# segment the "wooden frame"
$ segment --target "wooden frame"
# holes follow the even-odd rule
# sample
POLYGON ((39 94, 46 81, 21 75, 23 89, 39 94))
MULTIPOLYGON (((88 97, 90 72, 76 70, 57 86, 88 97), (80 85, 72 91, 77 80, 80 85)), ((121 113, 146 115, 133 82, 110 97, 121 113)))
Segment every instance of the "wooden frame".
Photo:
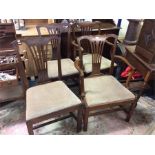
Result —
MULTIPOLYGON (((28 46, 29 48, 33 58, 36 65, 36 68, 38 72, 39 77, 38 80, 39 84, 42 84, 46 82, 52 80, 48 78, 47 73, 47 54, 48 48, 46 47, 50 44, 52 47, 54 52, 56 52, 58 60, 58 68, 59 80, 61 79, 62 75, 61 69, 60 54, 60 43, 61 39, 59 35, 52 35, 48 37, 40 37, 23 40, 28 46)), ((69 117, 73 117, 76 119, 77 123, 77 131, 78 133, 81 129, 82 121, 81 116, 82 112, 81 105, 82 104, 78 105, 59 110, 46 115, 41 116, 36 118, 31 119, 26 122, 29 134, 34 134, 33 129, 35 129, 51 123, 65 119, 69 117), (41 125, 34 126, 35 124, 51 118, 53 118, 54 117, 59 117, 59 118, 52 121, 49 121, 45 123, 39 124, 41 125), (73 114, 76 110, 78 112, 77 117, 73 114), (66 116, 60 117, 60 115, 69 114, 67 113, 71 114, 66 116)))
POLYGON ((29 120, 26 122, 28 130, 28 132, 31 136, 32 135, 34 134, 33 130, 44 126, 55 122, 60 121, 64 119, 66 119, 70 117, 76 118, 75 119, 77 122, 77 132, 80 132, 82 127, 82 107, 81 105, 79 106, 75 106, 68 108, 57 111, 43 116, 29 120), (54 120, 50 121, 49 121, 45 123, 40 124, 36 126, 33 126, 34 124, 39 123, 43 121, 47 120, 51 118, 53 118, 54 117, 60 117, 54 120), (76 111, 78 112, 77 117, 72 113, 74 112, 76 111), (70 114, 62 117, 61 118, 60 115, 64 114, 62 115, 66 114, 70 114))

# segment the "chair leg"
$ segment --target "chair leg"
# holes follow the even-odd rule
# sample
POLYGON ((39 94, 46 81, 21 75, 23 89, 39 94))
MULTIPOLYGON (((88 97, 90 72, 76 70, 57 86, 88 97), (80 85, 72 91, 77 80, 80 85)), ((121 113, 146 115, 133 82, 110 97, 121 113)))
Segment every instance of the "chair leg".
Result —
POLYGON ((84 125, 83 130, 86 131, 87 131, 88 125, 88 120, 89 114, 89 110, 86 108, 84 111, 84 125))
POLYGON ((131 104, 130 109, 127 115, 126 121, 129 122, 135 108, 137 104, 136 102, 135 102, 131 104))
POLYGON ((82 127, 82 106, 80 106, 78 110, 77 123, 77 132, 80 132, 82 127))
POLYGON ((26 123, 29 135, 34 135, 33 128, 33 126, 31 122, 29 121, 26 122, 26 123))

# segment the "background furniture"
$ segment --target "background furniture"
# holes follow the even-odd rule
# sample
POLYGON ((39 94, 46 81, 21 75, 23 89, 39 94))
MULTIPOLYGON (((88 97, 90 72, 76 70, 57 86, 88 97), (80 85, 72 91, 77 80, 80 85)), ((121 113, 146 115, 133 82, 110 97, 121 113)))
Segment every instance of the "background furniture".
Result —
MULTIPOLYGON (((95 35, 99 34, 103 35, 108 34, 114 34, 118 35, 119 31, 119 28, 114 25, 100 22, 98 21, 94 22, 86 22, 76 23, 71 26, 72 30, 71 28, 71 42, 73 45, 73 42, 76 43, 77 43, 76 38, 80 36, 87 35, 95 35)), ((70 55, 72 59, 75 59, 76 55, 74 51, 76 45, 74 44, 74 46, 72 45, 71 48, 71 50, 68 50, 72 52, 70 55)), ((106 52, 108 53, 104 53, 103 56, 110 59, 110 55, 108 55, 106 54, 111 52, 106 52)), ((110 50, 110 46, 109 45, 105 45, 106 50, 108 51, 110 50)))
POLYGON ((137 43, 141 29, 142 25, 142 20, 138 19, 128 19, 129 23, 128 27, 124 41, 124 44, 133 45, 135 45, 137 43))
MULTIPOLYGON (((45 37, 42 34, 42 29, 44 29, 45 28, 48 32, 49 36, 52 38, 51 41, 52 48, 51 52, 52 58, 55 55, 56 60, 58 60, 58 64, 57 65, 57 61, 53 60, 49 60, 47 63, 48 77, 51 78, 60 78, 58 79, 73 77, 78 76, 78 72, 74 65, 74 62, 69 58, 62 58, 61 60, 61 50, 60 52, 61 46, 61 34, 62 32, 66 32, 70 33, 70 25, 65 23, 53 23, 55 24, 47 25, 40 25, 42 26, 37 25, 36 28, 40 37, 45 37), (57 36, 58 38, 53 38, 53 36, 57 36), (54 53, 54 51, 56 48, 57 50, 54 53), (57 44, 57 39, 58 39, 58 43, 57 44)), ((68 40, 67 44, 69 45, 69 40, 70 35, 68 33, 68 40)))
MULTIPOLYGON (((16 40, 16 35, 14 25, 13 23, 1 23, 0 26, 0 72, 15 74, 17 78, 15 80, 1 81, 0 82, 0 102, 3 102, 15 100, 21 98, 23 98, 25 95, 25 91, 28 86, 27 80, 25 77, 25 70, 20 55, 18 48, 15 47, 17 46, 13 46, 12 42, 16 40)), ((14 42, 15 44, 14 45, 17 43, 15 42, 14 42)))
POLYGON ((25 96, 25 92, 28 86, 27 80, 25 75, 25 71, 22 60, 21 59, 18 49, 15 48, 13 49, 0 50, 0 59, 1 63, 0 64, 0 72, 8 73, 8 71, 12 73, 12 69, 14 69, 16 72, 16 77, 18 77, 14 80, 0 81, 1 84, 0 89, 0 103, 3 102, 15 100, 26 97, 25 96), (2 62, 3 61, 5 62, 2 62))
MULTIPOLYGON (((141 30, 139 38, 136 46, 132 47, 130 46, 126 46, 126 57, 131 64, 135 67, 137 71, 141 73, 145 78, 147 74, 147 78, 145 79, 144 77, 145 85, 145 86, 140 84, 139 82, 137 90, 138 89, 142 87, 145 89, 150 80, 151 84, 149 85, 154 89, 154 84, 153 84, 155 80, 155 46, 154 48, 155 42, 155 20, 147 19, 148 20, 144 20, 143 26, 141 30), (151 81, 152 79, 152 83, 151 81)), ((155 91, 154 90, 154 95, 155 95, 155 91)))
MULTIPOLYGON (((78 48, 77 38, 80 36, 91 35, 93 35, 93 30, 96 29, 95 35, 96 34, 98 34, 99 36, 100 32, 100 22, 83 22, 79 23, 75 23, 72 25, 71 26, 71 44, 74 57, 74 61, 78 55, 79 57, 78 53, 79 49, 78 48)), ((89 46, 86 41, 82 44, 85 45, 85 50, 87 47, 87 50, 89 50, 89 46)))
POLYGON ((10 43, 15 40, 16 40, 16 32, 14 26, 14 24, 12 23, 0 23, 0 50, 2 50, 8 48, 12 48, 11 44, 10 43))
MULTIPOLYGON (((44 23, 40 23, 40 24, 35 21, 34 24, 25 24, 25 30, 16 30, 16 33, 17 39, 25 39, 33 37, 38 37, 37 28, 36 30, 36 25, 41 25, 39 24, 47 25, 44 23)), ((61 35, 61 54, 62 58, 69 58, 74 59, 73 52, 72 53, 71 40, 68 44, 68 32, 62 32, 61 35)), ((19 47, 20 49, 20 53, 24 54, 25 56, 25 61, 26 73, 28 77, 29 77, 37 75, 36 69, 32 66, 35 66, 30 64, 34 64, 33 60, 23 49, 29 50, 25 44, 23 44, 19 47)), ((104 34, 108 34, 110 33, 118 35, 119 31, 120 28, 113 24, 109 23, 104 23, 102 24, 101 25, 101 33, 104 34)), ((43 36, 48 36, 48 34, 45 30, 43 33, 43 36)), ((50 60, 51 56, 49 53, 49 58, 50 60)), ((94 34, 95 32, 97 30, 94 30, 94 34)), ((109 49, 109 47, 106 48, 109 49)), ((72 36, 72 31, 71 34, 72 36)), ((110 56, 105 56, 108 57, 110 56)))

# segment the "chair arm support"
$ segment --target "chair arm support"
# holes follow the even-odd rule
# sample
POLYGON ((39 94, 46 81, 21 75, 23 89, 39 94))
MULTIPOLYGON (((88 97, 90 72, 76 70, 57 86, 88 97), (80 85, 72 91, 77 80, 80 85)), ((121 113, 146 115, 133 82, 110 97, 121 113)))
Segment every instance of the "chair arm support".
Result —
POLYGON ((80 73, 80 77, 84 77, 84 73, 82 69, 80 67, 80 60, 78 58, 76 61, 75 59, 74 65, 79 72, 80 73))
POLYGON ((85 96, 84 87, 84 73, 82 69, 80 67, 80 60, 79 59, 75 61, 74 64, 78 71, 79 71, 80 75, 80 80, 79 78, 80 82, 80 89, 81 99, 83 100, 85 96))
POLYGON ((121 56, 116 56, 116 54, 113 58, 111 65, 110 74, 114 73, 113 72, 114 66, 114 62, 117 60, 122 61, 132 69, 127 79, 126 80, 126 84, 125 85, 128 89, 129 87, 129 83, 131 80, 132 76, 136 70, 134 66, 131 65, 125 57, 121 56))

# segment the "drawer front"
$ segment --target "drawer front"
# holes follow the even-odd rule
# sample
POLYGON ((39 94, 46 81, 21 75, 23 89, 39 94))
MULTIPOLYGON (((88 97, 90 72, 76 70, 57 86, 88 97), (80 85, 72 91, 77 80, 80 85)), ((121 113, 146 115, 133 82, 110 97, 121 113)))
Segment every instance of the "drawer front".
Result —
POLYGON ((18 83, 18 81, 16 80, 10 80, 6 81, 0 81, 0 88, 4 88, 17 85, 18 83))

